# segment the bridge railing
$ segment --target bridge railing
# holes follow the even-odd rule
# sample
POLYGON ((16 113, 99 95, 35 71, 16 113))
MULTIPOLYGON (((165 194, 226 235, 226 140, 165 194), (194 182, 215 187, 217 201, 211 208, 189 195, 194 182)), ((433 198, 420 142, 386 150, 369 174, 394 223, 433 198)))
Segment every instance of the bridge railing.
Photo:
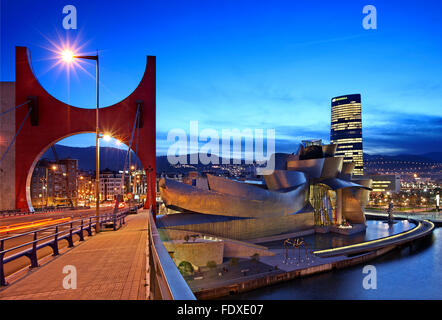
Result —
POLYGON ((149 291, 148 295, 150 299, 161 300, 196 300, 196 298, 184 279, 161 241, 151 210, 149 210, 149 216, 148 241, 150 242, 147 247, 148 252, 147 256, 148 260, 148 266, 147 270, 149 278, 149 291))
POLYGON ((90 209, 89 205, 88 207, 58 207, 60 208, 54 207, 48 207, 43 209, 39 208, 34 211, 24 211, 17 209, 5 210, 1 210, 0 213, 0 217, 7 217, 20 216, 27 215, 40 214, 56 212, 62 212, 66 211, 90 209))
MULTIPOLYGON (((7 284, 5 277, 4 267, 6 263, 13 261, 22 257, 26 257, 30 259, 30 268, 39 267, 37 255, 37 251, 45 247, 52 247, 54 257, 59 254, 59 242, 63 240, 67 240, 69 248, 74 246, 73 236, 78 235, 80 241, 84 241, 84 232, 88 232, 88 236, 92 236, 92 229, 97 229, 97 222, 96 217, 92 216, 85 219, 84 218, 56 224, 35 230, 0 239, 0 286, 6 286, 7 284), (32 240, 11 247, 6 249, 5 245, 7 242, 16 240, 21 238, 32 238, 32 240), (46 236, 38 237, 43 232, 53 231, 54 232, 46 236), (13 253, 19 249, 20 251, 13 253)), ((113 223, 113 229, 116 230, 125 224, 125 219, 130 209, 125 209, 115 214, 104 214, 99 216, 99 226, 101 227, 106 224, 113 223)))
MULTIPOLYGON (((0 217, 11 217, 16 216, 31 215, 35 214, 54 213, 67 211, 80 210, 91 209, 90 205, 84 207, 53 207, 37 208, 33 211, 23 211, 19 209, 1 210, 0 211, 0 217)), ((133 206, 130 208, 134 208, 138 209, 143 207, 143 204, 137 204, 133 206)))

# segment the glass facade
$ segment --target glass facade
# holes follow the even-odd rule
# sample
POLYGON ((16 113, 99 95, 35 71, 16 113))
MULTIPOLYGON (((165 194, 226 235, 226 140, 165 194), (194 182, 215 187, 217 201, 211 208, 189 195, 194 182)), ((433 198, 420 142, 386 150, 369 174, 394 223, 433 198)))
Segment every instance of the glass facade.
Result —
POLYGON ((309 199, 310 203, 314 209, 314 218, 316 226, 328 226, 336 223, 337 219, 336 206, 336 198, 337 200, 336 192, 332 190, 326 185, 318 183, 320 184, 310 185, 309 199))
POLYGON ((355 168, 353 172, 354 175, 363 175, 363 157, 362 134, 361 107, 361 98, 360 94, 352 94, 354 95, 349 95, 332 98, 331 103, 331 133, 330 140, 332 144, 337 144, 337 148, 335 156, 344 157, 344 162, 355 162, 355 168))

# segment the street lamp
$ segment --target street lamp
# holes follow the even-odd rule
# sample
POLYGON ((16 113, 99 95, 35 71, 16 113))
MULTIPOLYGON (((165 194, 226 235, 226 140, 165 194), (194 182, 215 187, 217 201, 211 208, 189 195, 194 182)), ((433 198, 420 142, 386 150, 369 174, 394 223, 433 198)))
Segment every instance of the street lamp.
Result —
POLYGON ((153 193, 154 191, 150 189, 152 188, 150 175, 153 170, 153 168, 149 165, 147 169, 145 171, 149 172, 148 173, 147 189, 147 193, 146 202, 147 200, 149 201, 148 203, 152 206, 151 202, 150 193, 153 193))
POLYGON ((74 61, 74 59, 79 59, 92 60, 96 61, 96 178, 95 182, 96 200, 96 233, 100 232, 99 217, 100 206, 99 197, 99 180, 100 180, 99 176, 100 172, 99 167, 99 66, 98 49, 97 51, 97 55, 88 56, 86 55, 74 55, 71 50, 64 50, 61 54, 64 61, 70 63, 74 61))

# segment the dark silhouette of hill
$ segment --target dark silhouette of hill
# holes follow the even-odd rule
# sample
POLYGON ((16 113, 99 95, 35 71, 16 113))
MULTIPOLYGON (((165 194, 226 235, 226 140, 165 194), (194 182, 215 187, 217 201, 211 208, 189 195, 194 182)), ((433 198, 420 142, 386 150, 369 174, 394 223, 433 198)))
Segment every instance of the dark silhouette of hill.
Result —
MULTIPOLYGON (((56 144, 55 149, 60 159, 67 158, 77 159, 80 170, 95 171, 95 147, 73 147, 56 144)), ((104 169, 107 168, 113 171, 122 170, 124 164, 127 151, 122 149, 110 147, 100 147, 100 168, 104 169)), ((364 154, 364 161, 370 161, 382 159, 396 161, 436 162, 442 163, 442 152, 432 152, 419 155, 411 155, 407 154, 391 156, 364 154)), ((169 163, 166 155, 157 156, 157 172, 164 172, 177 171, 169 163)), ((179 171, 201 170, 205 168, 205 165, 200 163, 179 171)), ((51 149, 50 149, 41 157, 54 160, 55 158, 51 149)), ((138 167, 141 167, 141 163, 132 151, 132 163, 136 162, 138 167)), ((187 163, 190 163, 190 159, 191 155, 187 155, 187 163)), ((244 158, 240 161, 244 165, 244 158)), ((234 163, 231 159, 230 163, 234 163)))
MULTIPOLYGON (((90 147, 73 147, 56 144, 55 147, 59 159, 67 158, 76 159, 78 160, 78 166, 80 170, 90 171, 95 171, 95 153, 96 149, 94 146, 90 147)), ((128 151, 117 148, 107 147, 100 147, 100 169, 107 169, 114 171, 123 170, 125 160, 127 152, 128 151)), ((56 160, 51 148, 50 147, 42 157, 52 160, 56 160)), ((131 159, 132 157, 132 164, 136 163, 139 168, 141 164, 135 154, 132 151, 131 159)))
POLYGON ((386 155, 374 155, 364 154, 364 161, 384 160, 397 161, 404 161, 427 162, 434 162, 441 163, 442 161, 442 152, 430 152, 432 153, 427 153, 418 155, 404 154, 390 156, 386 155))

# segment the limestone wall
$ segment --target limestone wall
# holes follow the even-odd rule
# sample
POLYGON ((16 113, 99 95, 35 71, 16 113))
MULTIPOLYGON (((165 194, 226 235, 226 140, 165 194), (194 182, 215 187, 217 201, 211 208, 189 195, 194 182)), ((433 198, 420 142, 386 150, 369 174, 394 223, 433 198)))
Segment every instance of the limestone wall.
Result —
POLYGON ((188 261, 193 265, 197 267, 206 266, 208 261, 213 261, 220 265, 223 261, 224 242, 220 241, 206 241, 199 239, 194 242, 191 240, 187 242, 179 240, 173 241, 167 241, 163 242, 164 245, 168 252, 173 252, 173 259, 177 266, 181 261, 188 261))
POLYGON ((191 231, 196 233, 200 232, 231 239, 244 240, 270 236, 284 233, 300 231, 313 228, 314 226, 314 216, 312 211, 308 213, 304 213, 280 217, 275 217, 255 219, 245 219, 222 222, 197 224, 191 225, 173 226, 173 229, 191 231))
MULTIPOLYGON (((234 257, 241 258, 248 258, 257 253, 261 256, 272 256, 276 254, 263 246, 254 244, 252 243, 224 238, 217 236, 216 239, 224 242, 224 251, 223 255, 230 258, 234 257)), ((165 237, 170 240, 184 240, 186 235, 190 236, 195 235, 195 233, 190 231, 179 230, 169 229, 159 229, 159 232, 164 234, 165 237)), ((200 234, 196 234, 200 238, 206 239, 210 237, 214 237, 213 235, 198 233, 200 234)))

